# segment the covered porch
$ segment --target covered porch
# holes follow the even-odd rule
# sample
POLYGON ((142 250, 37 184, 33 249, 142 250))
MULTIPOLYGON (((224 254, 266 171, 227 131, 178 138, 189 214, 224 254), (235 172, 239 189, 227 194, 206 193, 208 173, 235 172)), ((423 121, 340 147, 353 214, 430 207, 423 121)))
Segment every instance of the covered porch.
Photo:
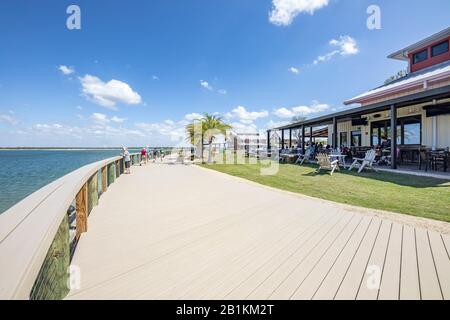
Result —
MULTIPOLYGON (((326 142, 331 148, 349 151, 349 157, 363 157, 368 150, 375 149, 377 153, 377 162, 380 168, 400 169, 408 171, 439 172, 445 173, 449 171, 450 121, 450 85, 434 89, 423 91, 389 99, 336 113, 274 129, 268 132, 269 138, 275 131, 280 137, 280 143, 281 149, 287 146, 291 147, 297 142, 298 149, 303 155, 308 144, 314 143, 314 128, 327 128, 327 136, 323 135, 326 142), (293 139, 295 132, 299 132, 298 140, 293 139)), ((268 148, 272 147, 269 140, 268 148)))

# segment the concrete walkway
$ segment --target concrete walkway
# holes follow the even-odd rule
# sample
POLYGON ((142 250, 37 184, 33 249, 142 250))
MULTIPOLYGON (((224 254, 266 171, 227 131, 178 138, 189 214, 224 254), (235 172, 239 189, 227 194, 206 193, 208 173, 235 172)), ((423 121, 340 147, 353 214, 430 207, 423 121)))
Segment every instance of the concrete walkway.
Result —
POLYGON ((358 213, 349 207, 278 191, 194 166, 152 164, 144 167, 134 167, 132 175, 123 175, 102 197, 99 204, 90 215, 88 231, 80 240, 72 263, 81 269, 81 288, 70 293, 68 299, 450 299, 450 236, 358 213))

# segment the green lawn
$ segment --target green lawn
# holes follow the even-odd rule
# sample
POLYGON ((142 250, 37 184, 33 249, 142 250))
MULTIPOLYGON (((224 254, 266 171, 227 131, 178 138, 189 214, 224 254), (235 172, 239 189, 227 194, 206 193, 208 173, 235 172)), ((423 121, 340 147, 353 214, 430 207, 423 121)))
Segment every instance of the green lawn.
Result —
POLYGON ((365 172, 359 175, 355 172, 341 171, 331 176, 327 173, 315 174, 315 166, 280 165, 278 174, 271 176, 261 176, 260 171, 260 165, 221 165, 203 165, 203 167, 211 169, 250 180, 265 185, 318 198, 369 208, 384 210, 450 222, 450 181, 436 179, 388 173, 365 172))

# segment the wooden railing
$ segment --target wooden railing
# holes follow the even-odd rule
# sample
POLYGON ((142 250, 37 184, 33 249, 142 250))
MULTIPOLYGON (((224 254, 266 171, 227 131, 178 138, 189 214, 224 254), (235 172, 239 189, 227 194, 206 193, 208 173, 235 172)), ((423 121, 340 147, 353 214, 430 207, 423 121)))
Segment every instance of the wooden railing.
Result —
MULTIPOLYGON (((67 284, 69 279, 68 270, 72 254, 81 235, 88 231, 89 221, 88 217, 93 208, 98 204, 99 198, 108 188, 124 171, 124 162, 123 157, 115 157, 84 166, 60 178, 35 192, 5 212, 0 215, 0 299, 61 299, 68 293, 69 289, 67 284)), ((132 164, 140 164, 140 154, 131 154, 132 164)))

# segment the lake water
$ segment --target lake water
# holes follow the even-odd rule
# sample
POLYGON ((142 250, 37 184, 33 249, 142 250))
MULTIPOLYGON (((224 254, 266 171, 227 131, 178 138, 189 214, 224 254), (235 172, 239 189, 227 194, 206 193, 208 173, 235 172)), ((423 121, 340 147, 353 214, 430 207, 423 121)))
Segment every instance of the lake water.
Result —
MULTIPOLYGON (((0 150, 0 214, 35 191, 62 176, 87 164, 119 155, 121 150, 35 150, 0 150)), ((137 150, 130 150, 130 152, 137 152, 137 150)))

